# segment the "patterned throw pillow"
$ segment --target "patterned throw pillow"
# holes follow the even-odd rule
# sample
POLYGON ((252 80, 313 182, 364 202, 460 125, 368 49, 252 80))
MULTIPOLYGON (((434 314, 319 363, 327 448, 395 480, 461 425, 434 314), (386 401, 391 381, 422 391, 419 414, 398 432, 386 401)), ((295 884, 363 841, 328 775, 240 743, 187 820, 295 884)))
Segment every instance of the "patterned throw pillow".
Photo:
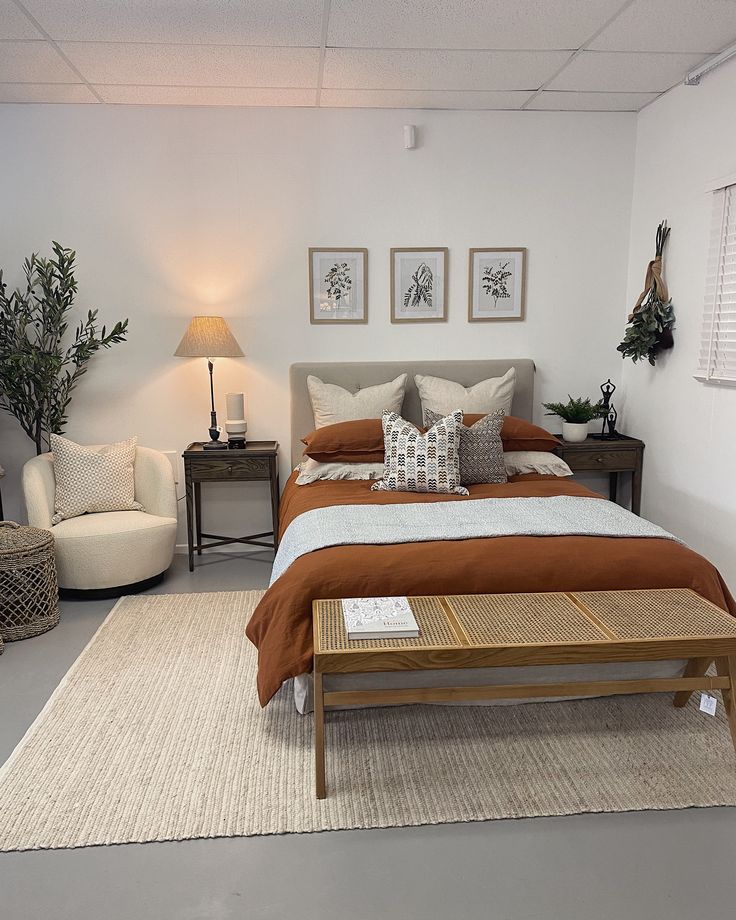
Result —
MULTIPOLYGON (((497 409, 485 416, 470 427, 460 424, 460 435, 459 458, 460 480, 463 484, 486 483, 506 483, 507 478, 501 434, 505 414, 503 409, 497 409)), ((429 426, 435 424, 442 416, 427 409, 424 413, 425 424, 429 426)))
POLYGON ((463 414, 459 410, 441 419, 423 434, 412 424, 394 412, 384 410, 382 418, 384 434, 385 458, 384 478, 371 486, 373 491, 403 491, 469 495, 468 490, 459 485, 459 431, 463 414))
POLYGON ((142 505, 134 500, 134 467, 137 441, 136 437, 110 445, 92 447, 79 445, 68 439, 52 434, 51 439, 56 484, 54 525, 66 519, 88 513, 127 510, 143 510, 142 505))

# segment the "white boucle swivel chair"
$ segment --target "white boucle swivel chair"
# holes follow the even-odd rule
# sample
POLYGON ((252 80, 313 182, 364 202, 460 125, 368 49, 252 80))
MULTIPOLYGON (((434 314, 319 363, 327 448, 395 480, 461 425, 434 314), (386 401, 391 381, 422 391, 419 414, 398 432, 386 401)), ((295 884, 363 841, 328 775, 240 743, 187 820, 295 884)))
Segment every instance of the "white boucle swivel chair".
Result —
POLYGON ((50 530, 55 539, 55 554, 59 585, 61 589, 103 591, 117 594, 116 589, 141 589, 151 584, 167 570, 173 559, 177 527, 177 500, 173 474, 170 463, 160 451, 137 446, 135 464, 135 500, 143 506, 144 511, 119 511, 86 514, 64 520, 52 526, 55 498, 55 480, 52 454, 48 453, 32 458, 23 466, 22 485, 30 525, 50 530))

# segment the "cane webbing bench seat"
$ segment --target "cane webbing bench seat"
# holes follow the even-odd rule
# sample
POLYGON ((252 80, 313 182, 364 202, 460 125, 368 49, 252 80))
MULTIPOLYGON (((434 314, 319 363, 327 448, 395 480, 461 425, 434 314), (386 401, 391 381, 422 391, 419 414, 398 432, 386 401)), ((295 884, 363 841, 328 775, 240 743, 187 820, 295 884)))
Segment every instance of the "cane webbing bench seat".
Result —
POLYGON ((687 588, 615 591, 414 597, 408 599, 420 630, 418 638, 347 640, 340 599, 318 600, 313 603, 316 789, 318 799, 325 797, 324 716, 329 706, 380 705, 429 702, 468 701, 659 692, 675 692, 675 705, 684 706, 694 690, 721 690, 736 747, 736 705, 732 706, 731 689, 736 678, 736 619, 687 588), (395 689, 324 690, 323 675, 332 674, 547 665, 564 665, 665 660, 689 659, 682 677, 614 680, 587 680, 546 683, 445 687, 422 687, 419 675, 416 687, 395 689), (717 677, 706 673, 715 660, 717 677))

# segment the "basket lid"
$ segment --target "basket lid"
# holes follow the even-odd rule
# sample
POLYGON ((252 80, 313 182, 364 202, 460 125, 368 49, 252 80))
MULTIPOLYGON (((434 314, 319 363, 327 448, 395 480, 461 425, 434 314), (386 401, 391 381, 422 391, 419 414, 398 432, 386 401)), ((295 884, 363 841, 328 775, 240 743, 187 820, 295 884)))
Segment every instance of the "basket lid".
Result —
POLYGON ((47 546, 53 542, 53 536, 49 531, 39 528, 19 524, 15 522, 2 520, 0 524, 0 555, 6 555, 15 553, 40 549, 47 546))

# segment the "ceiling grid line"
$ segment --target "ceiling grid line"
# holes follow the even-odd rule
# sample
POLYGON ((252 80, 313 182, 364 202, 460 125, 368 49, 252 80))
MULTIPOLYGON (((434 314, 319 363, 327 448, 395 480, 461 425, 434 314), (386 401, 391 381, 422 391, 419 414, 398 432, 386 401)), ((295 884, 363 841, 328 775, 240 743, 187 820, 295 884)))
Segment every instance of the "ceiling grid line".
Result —
POLYGON ((316 107, 321 107, 321 98, 326 54, 327 40, 329 25, 329 20, 331 9, 331 0, 324 0, 323 10, 322 12, 320 53, 317 77, 317 86, 315 103, 316 107))
POLYGON ((81 81, 93 95, 99 103, 103 103, 103 99, 97 92, 89 81, 84 76, 61 49, 56 42, 27 9, 20 0, 11 0, 20 11, 38 31, 46 42, 75 74, 79 77, 81 81))
POLYGON ((626 0, 613 16, 612 16, 589 37, 586 42, 573 52, 570 57, 557 72, 553 73, 521 107, 522 110, 526 110, 529 105, 540 96, 547 86, 563 72, 581 52, 585 50, 590 44, 630 6, 636 1, 634 0, 626 0))

